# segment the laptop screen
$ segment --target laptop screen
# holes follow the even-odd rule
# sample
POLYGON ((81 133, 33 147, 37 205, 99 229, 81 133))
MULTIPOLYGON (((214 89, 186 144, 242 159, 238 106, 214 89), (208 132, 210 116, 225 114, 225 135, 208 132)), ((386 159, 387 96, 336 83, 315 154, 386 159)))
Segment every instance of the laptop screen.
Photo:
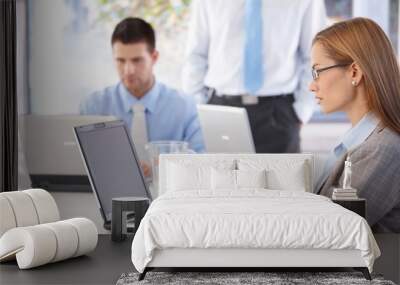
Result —
POLYGON ((87 170, 92 187, 96 194, 100 207, 101 212, 105 222, 111 221, 112 205, 112 198, 117 197, 144 197, 151 198, 148 190, 135 152, 134 147, 123 121, 114 121, 76 127, 74 129, 87 170))

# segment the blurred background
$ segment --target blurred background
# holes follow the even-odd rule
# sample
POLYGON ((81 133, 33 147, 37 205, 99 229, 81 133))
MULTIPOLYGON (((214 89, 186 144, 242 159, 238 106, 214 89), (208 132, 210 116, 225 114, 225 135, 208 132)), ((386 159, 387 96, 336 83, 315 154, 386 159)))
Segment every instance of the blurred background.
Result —
MULTIPOLYGON (((19 21, 26 24, 18 26, 17 40, 20 54, 17 59, 19 68, 18 80, 26 84, 19 84, 19 114, 77 114, 80 101, 91 93, 117 82, 118 78, 113 65, 110 40, 112 31, 117 22, 128 16, 142 17, 153 24, 157 35, 157 47, 160 52, 160 58, 155 70, 156 76, 159 80, 177 89, 181 89, 181 71, 183 64, 190 10, 191 0, 19 0, 17 12, 19 21)), ((367 16, 377 21, 389 36, 396 50, 399 51, 399 0, 325 0, 326 8, 330 23, 358 16, 367 16)), ((327 152, 339 137, 350 127, 344 114, 322 115, 317 106, 310 123, 302 127, 302 151, 327 152)))

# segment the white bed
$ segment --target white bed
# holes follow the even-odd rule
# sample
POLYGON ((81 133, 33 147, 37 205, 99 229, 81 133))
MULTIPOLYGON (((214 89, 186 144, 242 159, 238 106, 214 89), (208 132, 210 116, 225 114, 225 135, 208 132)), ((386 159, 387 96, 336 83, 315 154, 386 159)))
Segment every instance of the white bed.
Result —
POLYGON ((148 269, 156 267, 345 267, 365 268, 364 273, 367 278, 372 270, 374 261, 380 254, 379 250, 367 222, 355 213, 345 209, 326 198, 311 193, 313 178, 313 156, 308 154, 245 155, 219 154, 217 155, 165 155, 160 158, 160 179, 159 183, 160 195, 152 204, 141 223, 132 244, 132 261, 137 270, 145 274, 148 269), (266 183, 264 188, 257 187, 248 188, 239 186, 259 186, 260 167, 267 170, 266 183), (232 188, 228 181, 231 173, 235 174, 235 187, 232 188), (207 173, 207 167, 212 167, 214 172, 210 177, 207 173), (193 174, 189 170, 197 167, 201 170, 193 174), (234 171, 236 168, 244 172, 234 171), (211 178, 214 182, 208 183, 211 178))

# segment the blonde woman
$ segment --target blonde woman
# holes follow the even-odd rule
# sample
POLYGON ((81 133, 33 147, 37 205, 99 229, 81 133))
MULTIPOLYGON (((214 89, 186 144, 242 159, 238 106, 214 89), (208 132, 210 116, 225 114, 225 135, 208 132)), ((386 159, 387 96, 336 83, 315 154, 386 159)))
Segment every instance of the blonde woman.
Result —
POLYGON ((374 21, 364 18, 356 18, 350 20, 337 23, 323 30, 316 35, 313 41, 311 60, 313 79, 309 87, 314 94, 324 113, 342 111, 346 113, 353 127, 344 136, 342 140, 334 149, 325 166, 324 171, 317 184, 316 193, 331 197, 333 186, 342 185, 343 177, 344 160, 349 154, 352 164, 352 186, 358 190, 358 195, 367 200, 367 220, 375 232, 400 232, 400 72, 396 56, 389 40, 381 28, 374 21))

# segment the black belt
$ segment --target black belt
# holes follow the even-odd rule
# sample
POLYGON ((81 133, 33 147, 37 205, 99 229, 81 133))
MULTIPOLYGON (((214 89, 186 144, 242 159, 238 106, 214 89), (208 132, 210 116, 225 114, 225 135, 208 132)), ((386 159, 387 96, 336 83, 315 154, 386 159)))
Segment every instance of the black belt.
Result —
MULTIPOLYGON (((273 96, 267 95, 255 95, 243 94, 235 95, 217 94, 215 89, 209 89, 210 95, 212 96, 216 96, 221 98, 227 102, 238 104, 240 104, 244 102, 243 97, 246 96, 253 96, 257 97, 258 101, 258 105, 260 103, 269 102, 277 100, 289 100, 290 102, 294 102, 294 97, 293 93, 286 94, 272 95, 273 96)), ((253 105, 251 104, 243 104, 246 105, 253 105)))

